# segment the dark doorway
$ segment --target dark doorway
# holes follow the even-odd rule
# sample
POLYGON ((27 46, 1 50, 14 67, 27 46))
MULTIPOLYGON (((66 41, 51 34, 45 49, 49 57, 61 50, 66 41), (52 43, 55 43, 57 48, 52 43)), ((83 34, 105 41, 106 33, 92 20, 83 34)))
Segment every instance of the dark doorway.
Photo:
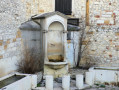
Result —
POLYGON ((72 11, 72 0, 55 0, 55 11, 58 11, 66 15, 71 15, 72 11))

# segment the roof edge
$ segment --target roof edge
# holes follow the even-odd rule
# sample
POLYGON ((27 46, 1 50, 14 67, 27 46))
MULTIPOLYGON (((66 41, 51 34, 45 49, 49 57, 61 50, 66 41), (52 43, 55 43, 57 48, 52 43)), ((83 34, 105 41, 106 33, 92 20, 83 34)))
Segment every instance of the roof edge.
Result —
POLYGON ((38 15, 32 16, 31 19, 44 19, 51 16, 56 14, 63 17, 67 19, 69 19, 69 17, 62 13, 58 11, 53 12, 45 13, 38 15))

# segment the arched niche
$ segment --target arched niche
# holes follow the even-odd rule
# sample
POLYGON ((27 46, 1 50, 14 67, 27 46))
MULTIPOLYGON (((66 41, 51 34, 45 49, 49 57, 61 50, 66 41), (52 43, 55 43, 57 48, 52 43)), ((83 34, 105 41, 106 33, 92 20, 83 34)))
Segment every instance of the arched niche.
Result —
POLYGON ((63 40, 64 42, 63 32, 64 28, 63 24, 57 21, 56 21, 52 23, 51 23, 48 28, 47 41, 47 50, 48 60, 51 62, 63 62, 64 60, 64 44, 63 40))

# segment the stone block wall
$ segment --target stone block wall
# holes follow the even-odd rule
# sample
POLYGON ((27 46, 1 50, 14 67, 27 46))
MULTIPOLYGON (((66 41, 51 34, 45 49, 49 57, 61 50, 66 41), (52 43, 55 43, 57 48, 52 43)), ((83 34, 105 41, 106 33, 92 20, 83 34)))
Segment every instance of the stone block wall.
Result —
POLYGON ((119 30, 119 29, 115 28, 110 28, 107 26, 108 27, 98 26, 94 26, 90 27, 90 28, 87 34, 86 33, 86 37, 84 41, 85 42, 87 42, 82 44, 84 45, 82 46, 86 46, 86 45, 88 41, 90 43, 87 45, 87 49, 85 51, 83 55, 83 57, 81 61, 81 65, 85 65, 84 66, 87 64, 99 66, 119 66, 119 47, 118 49, 119 43, 119 36, 117 31, 115 30, 119 30))
POLYGON ((21 1, 11 0, 1 0, 0 3, 0 77, 5 75, 9 73, 14 71, 17 68, 16 65, 15 65, 18 60, 20 60, 20 56, 21 56, 20 52, 21 46, 21 34, 19 30, 18 29, 19 25, 20 27, 21 22, 24 22, 25 20, 23 15, 25 15, 24 12, 25 12, 23 8, 25 7, 21 7, 22 5, 21 1))
POLYGON ((26 12, 26 17, 29 18, 34 15, 44 13, 51 12, 55 10, 55 0, 22 0, 22 4, 24 4, 25 8, 23 9, 27 9, 26 10, 25 14, 26 12))
POLYGON ((83 18, 85 21, 86 9, 86 0, 79 0, 81 1, 77 0, 72 0, 72 15, 77 18, 83 18))
POLYGON ((90 12, 89 10, 90 16, 90 25, 119 25, 119 19, 118 21, 119 17, 119 8, 118 10, 119 5, 118 0, 89 0, 90 2, 90 8, 89 6, 90 12))
MULTIPOLYGON (((119 42, 119 7, 118 9, 119 5, 118 0, 89 0, 89 19, 90 27, 88 28, 88 32, 86 32, 86 40, 85 38, 84 42, 90 41, 90 43, 85 51, 83 55, 83 57, 81 61, 81 65, 84 66, 89 65, 89 64, 93 66, 93 65, 100 66, 119 66, 119 53, 118 48, 119 42)), ((82 46, 85 46, 86 43, 82 43, 85 44, 82 46)))

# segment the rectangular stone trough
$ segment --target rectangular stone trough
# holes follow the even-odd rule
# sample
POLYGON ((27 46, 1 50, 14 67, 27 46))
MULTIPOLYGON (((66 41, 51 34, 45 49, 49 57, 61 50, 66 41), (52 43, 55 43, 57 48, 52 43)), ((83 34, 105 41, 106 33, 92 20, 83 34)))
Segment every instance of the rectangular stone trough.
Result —
POLYGON ((93 80, 96 85, 96 83, 101 84, 105 84, 116 85, 116 87, 119 83, 119 68, 117 67, 93 67, 89 69, 89 73, 90 72, 94 73, 92 74, 93 76, 93 80))
POLYGON ((9 75, 8 75, 4 77, 0 78, 0 90, 31 90, 31 89, 36 87, 37 85, 37 75, 26 74, 14 73, 9 75))

